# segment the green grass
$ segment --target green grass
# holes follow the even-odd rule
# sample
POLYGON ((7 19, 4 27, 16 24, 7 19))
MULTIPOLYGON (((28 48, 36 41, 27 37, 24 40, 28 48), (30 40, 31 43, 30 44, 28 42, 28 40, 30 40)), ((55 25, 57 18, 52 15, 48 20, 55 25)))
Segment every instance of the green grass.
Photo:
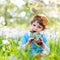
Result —
MULTIPOLYGON (((2 41, 4 38, 2 37, 0 37, 0 60, 33 60, 33 57, 29 55, 29 52, 24 51, 17 47, 19 47, 19 42, 20 38, 18 38, 15 42, 15 40, 11 38, 12 39, 8 39, 9 43, 10 44, 3 44, 2 41)), ((60 42, 59 40, 57 41, 55 41, 51 39, 50 41, 49 39, 50 52, 50 54, 43 57, 47 58, 45 59, 48 60, 59 60, 60 58, 60 44, 59 46, 60 42)))

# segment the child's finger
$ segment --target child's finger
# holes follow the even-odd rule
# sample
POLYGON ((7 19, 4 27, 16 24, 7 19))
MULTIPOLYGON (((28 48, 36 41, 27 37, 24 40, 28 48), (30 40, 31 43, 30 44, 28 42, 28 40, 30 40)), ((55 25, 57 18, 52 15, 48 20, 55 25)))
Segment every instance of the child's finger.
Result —
POLYGON ((34 39, 35 38, 30 38, 29 41, 30 44, 34 39))
POLYGON ((42 41, 42 38, 40 37, 39 36, 39 40, 42 41))

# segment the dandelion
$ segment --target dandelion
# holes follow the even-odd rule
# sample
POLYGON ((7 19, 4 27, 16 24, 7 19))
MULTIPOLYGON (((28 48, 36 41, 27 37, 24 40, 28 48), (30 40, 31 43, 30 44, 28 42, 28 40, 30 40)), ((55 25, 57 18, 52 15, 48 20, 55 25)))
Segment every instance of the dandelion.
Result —
POLYGON ((2 43, 5 44, 9 44, 9 41, 7 40, 2 40, 2 43))

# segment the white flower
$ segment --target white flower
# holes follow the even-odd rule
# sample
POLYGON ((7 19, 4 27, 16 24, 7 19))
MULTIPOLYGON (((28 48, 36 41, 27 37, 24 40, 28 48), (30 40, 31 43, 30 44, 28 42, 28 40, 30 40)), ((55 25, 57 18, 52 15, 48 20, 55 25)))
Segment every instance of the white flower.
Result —
POLYGON ((19 15, 19 17, 23 17, 21 18, 25 17, 26 13, 25 11, 21 12, 19 15))
POLYGON ((5 44, 9 44, 9 41, 7 40, 2 40, 2 43, 5 44))

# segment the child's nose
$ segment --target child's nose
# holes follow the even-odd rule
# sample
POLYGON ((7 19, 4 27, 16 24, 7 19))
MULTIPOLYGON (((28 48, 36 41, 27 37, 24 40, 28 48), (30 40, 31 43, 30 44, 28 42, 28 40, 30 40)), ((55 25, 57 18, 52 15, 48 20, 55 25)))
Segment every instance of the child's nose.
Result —
POLYGON ((35 30, 37 30, 37 27, 35 27, 35 30))

